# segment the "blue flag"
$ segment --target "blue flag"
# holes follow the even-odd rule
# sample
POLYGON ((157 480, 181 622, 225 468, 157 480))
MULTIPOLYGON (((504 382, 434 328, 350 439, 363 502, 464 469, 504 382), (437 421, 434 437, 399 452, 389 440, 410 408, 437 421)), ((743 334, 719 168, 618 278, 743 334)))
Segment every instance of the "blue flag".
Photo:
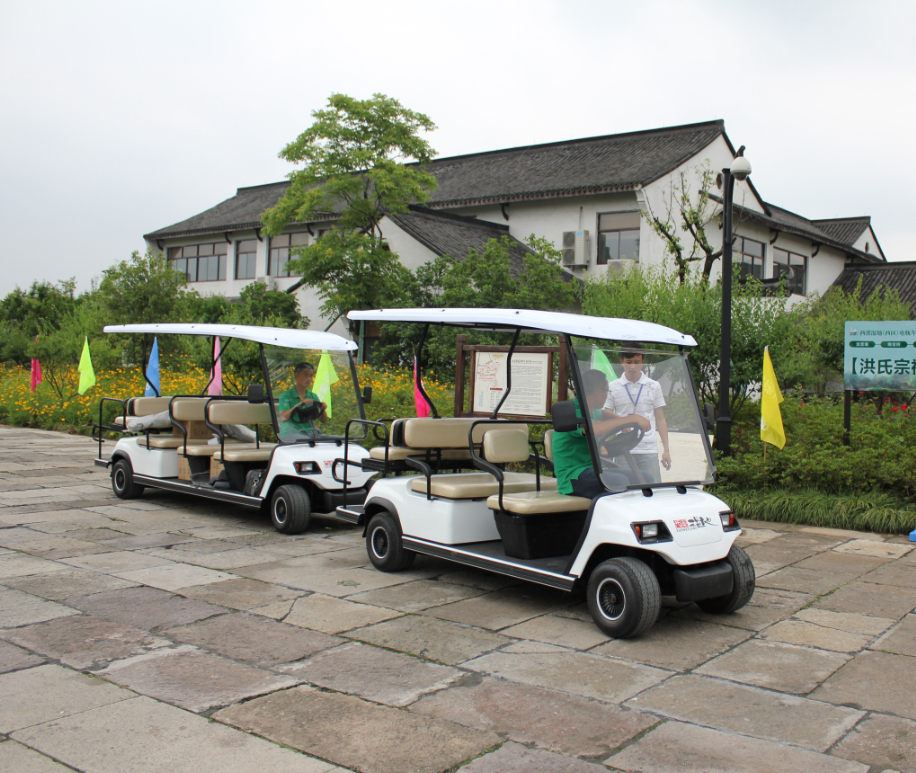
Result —
POLYGON ((158 339, 156 338, 153 345, 145 375, 147 381, 144 396, 161 396, 159 362, 158 343, 158 339))

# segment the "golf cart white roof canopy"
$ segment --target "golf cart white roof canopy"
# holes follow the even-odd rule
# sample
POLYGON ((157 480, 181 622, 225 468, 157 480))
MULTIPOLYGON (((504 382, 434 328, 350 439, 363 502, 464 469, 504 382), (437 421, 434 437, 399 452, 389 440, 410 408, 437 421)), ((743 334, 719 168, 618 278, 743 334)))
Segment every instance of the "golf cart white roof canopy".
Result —
POLYGON ((355 351, 358 347, 356 343, 333 333, 319 331, 225 324, 153 323, 145 324, 112 325, 103 327, 105 333, 141 333, 161 335, 186 335, 243 339, 269 345, 287 348, 338 351, 355 351))
POLYGON ((410 309, 385 309, 348 312, 348 318, 354 320, 381 321, 438 324, 471 328, 506 329, 524 328, 540 332, 566 334, 583 337, 617 341, 625 341, 667 344, 677 346, 697 346, 693 337, 658 324, 627 319, 595 317, 566 313, 519 309, 451 308, 414 308, 410 309))

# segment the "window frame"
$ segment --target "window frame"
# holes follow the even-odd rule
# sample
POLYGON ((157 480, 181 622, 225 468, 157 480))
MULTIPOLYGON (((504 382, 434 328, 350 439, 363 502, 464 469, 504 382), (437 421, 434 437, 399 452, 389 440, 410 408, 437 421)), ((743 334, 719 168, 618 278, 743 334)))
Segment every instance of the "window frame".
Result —
POLYGON ((296 248, 309 246, 310 240, 310 236, 306 230, 301 232, 292 232, 271 237, 268 246, 268 276, 276 278, 284 278, 300 276, 300 274, 291 274, 286 267, 290 258, 290 251, 296 248), (278 266, 280 259, 279 251, 284 249, 287 251, 283 265, 285 270, 281 271, 278 266), (304 243, 293 244, 293 239, 300 236, 305 240, 304 243), (287 239, 287 243, 280 246, 275 246, 275 240, 287 239))
POLYGON ((235 241, 235 280, 252 280, 257 278, 257 239, 240 239, 235 241), (241 276, 239 269, 239 260, 242 255, 254 255, 254 265, 249 276, 241 276), (242 252, 242 245, 249 242, 253 243, 253 250, 248 250, 242 252))
POLYGON ((613 260, 629 260, 636 264, 640 263, 639 246, 642 221, 642 214, 640 210, 627 210, 623 211, 601 212, 597 213, 596 222, 597 226, 596 231, 597 236, 596 241, 597 248, 596 253, 596 265, 608 265, 608 259, 602 255, 602 237, 608 234, 617 234, 617 254, 620 255, 620 234, 627 232, 637 232, 637 253, 635 258, 617 258, 613 260), (634 226, 602 229, 602 218, 608 216, 619 216, 622 215, 636 215, 636 225, 634 226))
POLYGON ((184 274, 188 283, 212 282, 225 281, 227 268, 229 249, 229 245, 226 241, 177 246, 168 248, 168 258, 174 269, 180 273, 184 274), (209 266, 213 257, 217 258, 217 269, 215 278, 209 278, 209 266), (207 260, 207 278, 200 278, 200 262, 202 258, 207 260), (190 260, 194 260, 194 277, 192 280, 189 268, 190 260), (200 255, 201 248, 212 248, 209 255, 200 255), (195 254, 184 254, 193 250, 195 254))
POLYGON ((777 265, 784 265, 790 268, 797 264, 792 264, 792 258, 797 258, 801 260, 801 290, 794 289, 787 277, 786 288, 790 293, 805 296, 807 289, 808 263, 808 256, 779 247, 773 246, 772 278, 778 280, 782 277, 777 271, 777 265), (785 254, 788 261, 788 263, 777 262, 777 257, 781 253, 785 254))
POLYGON ((741 236, 736 236, 733 248, 733 256, 732 263, 740 263, 740 277, 742 281, 746 280, 749 276, 753 277, 759 281, 763 281, 765 277, 766 265, 766 243, 762 241, 741 236), (752 255, 748 255, 744 248, 744 244, 748 242, 759 245, 761 252, 760 256, 752 255), (744 258, 749 257, 755 261, 759 260, 759 265, 760 275, 758 276, 751 271, 745 270, 744 266, 749 266, 753 267, 758 264, 754 262, 748 263, 744 258), (736 256, 740 257, 736 260, 736 256))

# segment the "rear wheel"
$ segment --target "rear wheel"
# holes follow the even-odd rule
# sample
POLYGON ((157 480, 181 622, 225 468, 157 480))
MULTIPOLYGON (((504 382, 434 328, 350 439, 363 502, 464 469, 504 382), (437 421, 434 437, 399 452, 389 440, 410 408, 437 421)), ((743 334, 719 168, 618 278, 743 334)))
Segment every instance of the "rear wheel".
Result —
POLYGON ((122 458, 115 462, 113 466, 111 476, 113 493, 119 498, 127 500, 140 497, 143 493, 144 487, 138 484, 134 483, 133 477, 132 466, 129 460, 122 458))
POLYGON ((302 487, 295 485, 287 485, 277 488, 271 500, 271 518, 274 526, 278 532, 286 534, 300 534, 306 531, 310 525, 311 515, 311 509, 309 495, 302 487))
POLYGON ((406 550, 403 546, 400 528, 394 516, 387 511, 382 511, 373 516, 369 522, 366 535, 367 550, 370 560, 375 568, 384 572, 394 572, 404 570, 411 566, 416 556, 413 551, 406 550))
POLYGON ((732 567, 733 577, 733 587, 731 592, 724 596, 701 600, 696 602, 703 611, 713 614, 725 614, 733 612, 745 606, 753 596, 755 589, 755 572, 752 561, 745 551, 739 545, 733 545, 726 559, 732 567))
POLYGON ((628 556, 605 561, 596 567, 589 578, 587 594, 588 607, 597 626, 606 634, 614 638, 628 638, 640 635, 654 624, 659 614, 661 597, 658 581, 651 569, 642 561, 628 556))

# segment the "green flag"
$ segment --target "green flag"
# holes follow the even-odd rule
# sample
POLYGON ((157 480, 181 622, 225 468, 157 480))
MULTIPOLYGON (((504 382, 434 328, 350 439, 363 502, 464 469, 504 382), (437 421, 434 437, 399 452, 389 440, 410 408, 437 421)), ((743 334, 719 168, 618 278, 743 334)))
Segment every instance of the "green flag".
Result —
POLYGON ((88 337, 84 337, 84 345, 78 369, 80 376, 78 391, 81 395, 96 384, 96 379, 92 365, 88 341, 88 337))
POLYGON ((611 364, 602 350, 597 348, 593 350, 593 367, 606 375, 609 383, 617 379, 617 376, 611 364))
POLYGON ((325 349, 322 353, 314 379, 313 390, 319 397, 326 406, 326 411, 328 418, 332 418, 331 390, 332 385, 338 382, 339 380, 328 352, 325 349))

